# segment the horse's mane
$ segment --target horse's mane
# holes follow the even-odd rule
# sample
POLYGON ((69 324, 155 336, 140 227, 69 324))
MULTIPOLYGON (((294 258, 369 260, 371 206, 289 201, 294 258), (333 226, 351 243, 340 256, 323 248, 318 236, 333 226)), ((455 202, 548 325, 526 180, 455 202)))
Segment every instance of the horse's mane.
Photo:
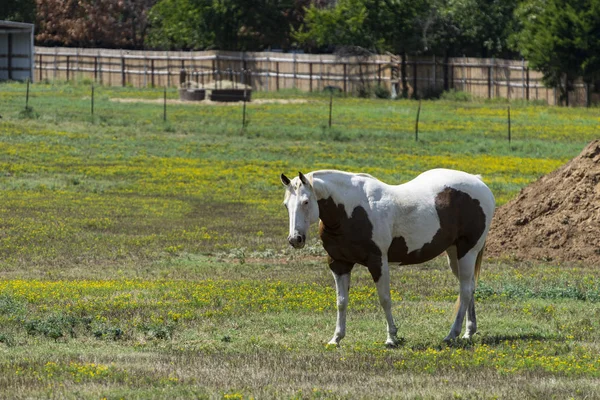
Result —
POLYGON ((323 170, 318 170, 311 172, 312 175, 319 174, 335 174, 352 175, 371 178, 374 179, 378 179, 367 173, 357 173, 345 171, 330 169, 325 169, 323 170))

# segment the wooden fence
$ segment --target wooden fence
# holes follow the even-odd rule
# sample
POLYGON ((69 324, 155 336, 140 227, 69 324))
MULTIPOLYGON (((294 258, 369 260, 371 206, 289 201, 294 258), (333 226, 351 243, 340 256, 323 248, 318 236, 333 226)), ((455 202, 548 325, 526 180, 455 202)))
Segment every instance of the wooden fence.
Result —
MULTIPOLYGON (((35 80, 75 80, 88 79, 102 84, 141 87, 168 87, 179 86, 183 70, 187 80, 208 88, 215 87, 222 80, 230 81, 234 84, 246 84, 259 91, 272 91, 294 88, 304 91, 321 91, 327 87, 335 87, 345 93, 355 93, 368 87, 383 86, 396 93, 402 91, 402 81, 406 82, 409 96, 428 97, 449 88, 470 93, 476 97, 539 100, 554 106, 560 102, 558 89, 543 86, 541 72, 528 69, 526 61, 468 58, 450 58, 447 63, 434 57, 408 57, 403 69, 400 56, 380 55, 368 57, 338 57, 334 55, 322 55, 264 52, 236 52, 214 51, 191 52, 127 51, 121 50, 35 47, 35 80)), ((591 94, 585 85, 579 83, 569 95, 569 105, 586 105, 588 100, 597 101, 596 94, 591 94)))

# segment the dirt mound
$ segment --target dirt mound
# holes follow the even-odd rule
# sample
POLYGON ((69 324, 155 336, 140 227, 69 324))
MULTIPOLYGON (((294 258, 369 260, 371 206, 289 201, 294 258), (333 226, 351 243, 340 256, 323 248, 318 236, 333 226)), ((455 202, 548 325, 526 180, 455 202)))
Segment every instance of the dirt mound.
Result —
POLYGON ((496 210, 487 243, 486 253, 491 256, 499 257, 512 256, 522 259, 555 260, 562 261, 583 261, 600 264, 600 140, 595 140, 588 145, 581 154, 562 167, 524 188, 516 198, 496 210))

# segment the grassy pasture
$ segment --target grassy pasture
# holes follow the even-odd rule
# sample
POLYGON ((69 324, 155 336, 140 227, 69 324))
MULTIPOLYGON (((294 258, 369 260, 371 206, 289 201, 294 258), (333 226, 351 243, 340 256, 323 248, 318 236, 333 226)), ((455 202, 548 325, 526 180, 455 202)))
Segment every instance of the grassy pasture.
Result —
MULTIPOLYGON (((2 84, 0 90, 0 397, 6 398, 383 398, 599 398, 600 356, 600 271, 593 265, 516 262, 510 255, 485 262, 477 294, 480 332, 472 343, 441 344, 451 324, 457 284, 442 257, 426 264, 392 269, 394 311, 404 343, 399 349, 385 350, 385 322, 369 273, 358 267, 353 275, 347 336, 340 349, 325 347, 335 327, 335 290, 318 241, 313 237, 307 249, 293 252, 286 247, 287 217, 280 204, 283 193, 277 175, 328 168, 368 172, 387 182, 403 182, 432 167, 452 167, 483 175, 501 205, 530 182, 560 166, 598 136, 599 110, 555 108, 523 103, 511 104, 513 143, 507 144, 506 102, 423 102, 418 143, 413 140, 417 102, 334 98, 333 128, 328 129, 328 96, 290 92, 254 95, 254 99, 304 99, 305 104, 249 103, 247 128, 241 130, 242 105, 169 104, 165 123, 161 103, 118 102, 114 99, 162 99, 162 90, 98 87, 93 118, 90 113, 90 86, 82 84, 33 85, 26 112, 24 84, 2 84)), ((177 99, 176 91, 168 91, 169 100, 177 99)))

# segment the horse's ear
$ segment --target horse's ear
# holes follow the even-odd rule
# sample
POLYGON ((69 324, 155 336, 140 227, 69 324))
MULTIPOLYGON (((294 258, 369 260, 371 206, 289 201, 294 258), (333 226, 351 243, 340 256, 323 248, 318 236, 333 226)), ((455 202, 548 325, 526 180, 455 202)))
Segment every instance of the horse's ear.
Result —
POLYGON ((282 182, 284 186, 289 186, 291 182, 289 178, 287 177, 282 173, 280 176, 281 182, 282 182))
POLYGON ((299 171, 299 177, 302 183, 306 185, 309 185, 309 181, 308 180, 301 171, 300 173, 299 171))

